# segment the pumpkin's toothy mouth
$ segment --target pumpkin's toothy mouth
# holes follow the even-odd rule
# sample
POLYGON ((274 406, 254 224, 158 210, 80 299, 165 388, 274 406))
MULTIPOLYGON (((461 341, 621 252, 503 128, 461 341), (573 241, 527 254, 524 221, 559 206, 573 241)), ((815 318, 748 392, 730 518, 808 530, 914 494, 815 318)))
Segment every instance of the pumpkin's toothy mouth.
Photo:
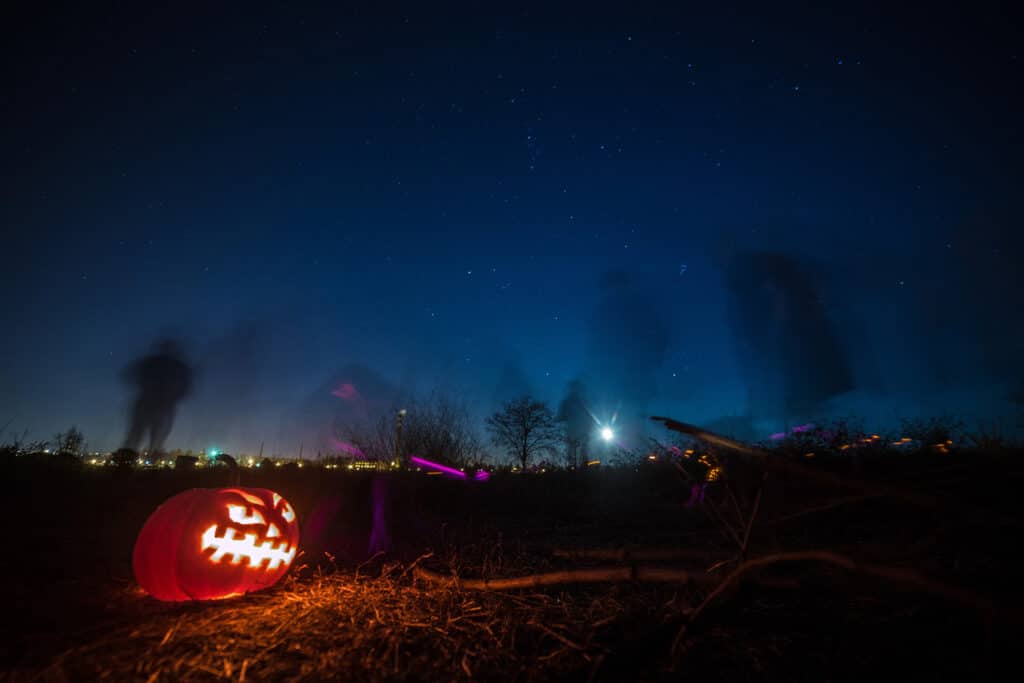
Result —
POLYGON ((267 561, 266 570, 276 570, 283 562, 287 567, 295 557, 296 547, 288 548, 287 540, 275 545, 273 541, 268 540, 261 543, 257 543, 257 534, 249 533, 237 539, 235 529, 228 527, 222 536, 216 536, 218 526, 214 524, 207 528, 202 537, 201 550, 206 550, 211 548, 215 551, 209 556, 210 562, 220 563, 230 556, 230 563, 236 565, 240 564, 247 559, 249 568, 257 568, 267 561))

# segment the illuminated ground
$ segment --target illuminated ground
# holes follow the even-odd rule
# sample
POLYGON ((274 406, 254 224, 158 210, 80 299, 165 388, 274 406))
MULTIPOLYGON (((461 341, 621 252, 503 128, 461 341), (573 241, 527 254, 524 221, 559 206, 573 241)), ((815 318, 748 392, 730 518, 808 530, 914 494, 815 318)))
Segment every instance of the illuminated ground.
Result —
MULTIPOLYGON (((789 487, 781 508, 765 507, 766 536, 754 535, 750 557, 824 548, 857 561, 853 568, 806 560, 750 572, 694 615, 696 609, 735 565, 714 567, 714 557, 731 558, 736 552, 710 518, 684 506, 686 489, 659 468, 581 477, 496 477, 484 487, 423 476, 393 479, 393 553, 353 562, 345 543, 336 544, 329 560, 324 539, 306 538, 299 566, 280 585, 264 593, 208 604, 161 604, 141 593, 131 578, 129 558, 133 535, 156 503, 186 486, 216 485, 211 472, 185 479, 171 472, 117 476, 16 466, 8 470, 15 503, 26 521, 10 541, 21 551, 4 557, 7 614, 2 653, 9 680, 348 680, 654 680, 692 676, 715 680, 864 680, 897 662, 930 679, 982 679, 1013 650, 1010 645, 1021 624, 1012 539, 1020 525, 1012 504, 1021 472, 1018 452, 988 458, 976 453, 882 455, 857 465, 868 476, 891 472, 889 479, 950 500, 949 506, 922 511, 888 500, 858 500, 789 487), (617 568, 622 580, 495 592, 424 580, 418 567, 446 576, 499 578, 589 568, 617 568), (559 549, 623 547, 685 552, 654 563, 703 578, 695 584, 631 582, 653 563, 642 557, 568 558, 559 549), (962 512, 982 502, 995 517, 983 519, 962 512), (872 574, 871 566, 897 572, 889 577, 872 574)), ((362 514, 369 478, 304 471, 268 475, 281 490, 307 522, 326 492, 344 491, 346 504, 335 513, 346 520, 362 514)), ((339 534, 365 549, 365 531, 353 522, 339 534)))

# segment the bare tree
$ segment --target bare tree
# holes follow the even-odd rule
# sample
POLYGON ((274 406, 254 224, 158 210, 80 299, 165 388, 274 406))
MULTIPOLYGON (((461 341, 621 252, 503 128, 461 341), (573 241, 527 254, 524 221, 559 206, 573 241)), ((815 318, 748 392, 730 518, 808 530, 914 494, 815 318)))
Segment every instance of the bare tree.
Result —
POLYGON ((521 467, 525 470, 531 458, 537 455, 555 453, 563 435, 556 424, 554 415, 546 403, 534 399, 528 396, 524 396, 518 399, 504 403, 502 409, 488 418, 486 422, 493 443, 506 451, 509 455, 518 460, 521 467))
MULTIPOLYGON (((403 420, 401 442, 402 455, 411 454, 458 466, 481 463, 483 456, 483 447, 478 434, 472 425, 468 411, 461 403, 443 394, 435 392, 426 398, 405 402, 406 412, 403 420)), ((390 411, 368 425, 352 426, 345 431, 344 438, 361 453, 371 460, 391 460, 395 452, 396 430, 396 415, 390 411)))
POLYGON ((66 432, 59 432, 55 434, 53 442, 55 452, 59 454, 67 454, 79 456, 85 451, 85 438, 83 433, 75 426, 71 426, 66 432))
POLYGON ((339 458, 346 460, 364 457, 370 460, 390 461, 394 457, 396 436, 395 413, 389 412, 379 416, 374 422, 365 422, 345 425, 338 433, 333 454, 327 457, 332 460, 339 458))
POLYGON ((482 459, 483 448, 469 418, 468 412, 463 405, 446 396, 435 393, 425 401, 416 403, 408 411, 403 424, 402 445, 404 452, 456 465, 478 464, 482 459))

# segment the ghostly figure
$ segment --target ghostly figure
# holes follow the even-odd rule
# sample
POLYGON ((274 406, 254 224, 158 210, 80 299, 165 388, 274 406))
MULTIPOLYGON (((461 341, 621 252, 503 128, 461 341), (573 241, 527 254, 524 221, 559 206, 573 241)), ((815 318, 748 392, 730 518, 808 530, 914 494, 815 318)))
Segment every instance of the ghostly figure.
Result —
POLYGON ((735 256, 726 274, 731 323, 736 341, 740 365, 748 385, 748 410, 753 417, 792 419, 810 414, 825 400, 852 389, 854 385, 847 361, 826 314, 824 307, 809 278, 790 256, 771 252, 745 251, 735 256))
POLYGON ((372 524, 368 547, 368 554, 372 555, 379 552, 386 552, 392 549, 392 544, 387 522, 389 515, 389 499, 387 482, 384 476, 377 476, 373 478, 371 495, 372 507, 372 524))
POLYGON ((627 442, 638 443, 627 435, 638 436, 646 427, 646 407, 657 394, 657 372, 663 363, 670 344, 669 328, 657 306, 639 285, 635 285, 627 273, 612 270, 600 278, 600 299, 588 322, 588 342, 586 350, 587 380, 592 389, 593 409, 602 423, 616 414, 615 432, 627 437, 627 442))
POLYGON ((493 396, 493 402, 497 405, 513 400, 525 395, 533 395, 533 390, 530 381, 520 362, 514 358, 506 361, 503 366, 498 377, 493 396))
POLYGON ((575 468, 580 465, 589 448, 589 442, 595 432, 595 423, 587 408, 585 388, 581 380, 576 379, 569 383, 566 395, 561 401, 556 418, 559 422, 564 423, 567 461, 567 465, 571 468, 575 468))
POLYGON ((330 375, 288 414, 283 429, 287 434, 333 456, 361 458, 365 456, 358 446, 352 442, 353 434, 367 432, 385 414, 393 414, 402 399, 402 391, 373 368, 357 363, 348 363, 330 375))
POLYGON ((123 447, 138 451, 147 435, 150 452, 161 452, 173 425, 177 404, 189 394, 193 383, 193 371, 184 359, 179 344, 172 340, 166 339, 159 342, 152 353, 135 362, 125 370, 125 379, 136 387, 137 395, 132 408, 128 433, 123 447))

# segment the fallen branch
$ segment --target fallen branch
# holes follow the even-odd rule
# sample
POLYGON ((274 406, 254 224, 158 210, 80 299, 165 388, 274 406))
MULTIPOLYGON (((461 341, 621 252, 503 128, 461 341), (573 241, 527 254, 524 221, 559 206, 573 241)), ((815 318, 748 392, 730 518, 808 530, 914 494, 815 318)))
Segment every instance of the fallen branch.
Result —
POLYGON ((841 498, 828 503, 801 510, 797 512, 773 519, 765 523, 772 525, 776 525, 781 524, 810 515, 835 509, 851 504, 879 498, 880 496, 876 494, 868 494, 841 498))
POLYGON ((687 630, 710 604, 751 571, 776 564, 803 562, 816 562, 836 565, 853 572, 873 576, 906 585, 918 591, 937 596, 969 608, 989 614, 997 614, 1019 621, 1021 614, 996 607, 992 600, 958 587, 947 584, 925 576, 912 569, 875 564, 858 562, 846 556, 826 551, 798 551, 768 555, 744 562, 718 584, 692 612, 674 640, 673 651, 677 651, 687 630))
POLYGON ((988 510, 981 509, 890 485, 839 475, 806 465, 773 452, 742 443, 686 423, 682 423, 667 417, 651 416, 651 420, 660 422, 669 429, 732 451, 769 469, 825 485, 856 490, 865 495, 891 498, 919 508, 933 509, 944 505, 955 505, 962 514, 971 516, 978 520, 1015 527, 1024 526, 1024 520, 988 510))
POLYGON ((763 449, 756 448, 686 423, 682 423, 670 418, 654 416, 650 419, 663 423, 666 428, 707 442, 734 452, 759 462, 768 468, 792 474, 808 480, 844 488, 858 489, 866 493, 873 493, 898 499, 918 507, 934 507, 938 501, 934 497, 881 484, 838 475, 808 466, 763 449))
POLYGON ((722 558, 725 553, 693 548, 681 549, 637 548, 602 548, 578 549, 554 548, 551 552, 556 557, 575 560, 648 561, 677 560, 690 559, 705 561, 714 561, 722 558))
POLYGON ((652 565, 636 565, 630 566, 605 568, 573 569, 500 579, 461 579, 457 576, 440 574, 417 566, 413 573, 415 577, 434 584, 449 584, 454 583, 464 589, 487 591, 511 590, 574 583, 597 583, 634 581, 678 583, 687 584, 693 583, 710 584, 716 583, 718 579, 675 568, 652 565))

